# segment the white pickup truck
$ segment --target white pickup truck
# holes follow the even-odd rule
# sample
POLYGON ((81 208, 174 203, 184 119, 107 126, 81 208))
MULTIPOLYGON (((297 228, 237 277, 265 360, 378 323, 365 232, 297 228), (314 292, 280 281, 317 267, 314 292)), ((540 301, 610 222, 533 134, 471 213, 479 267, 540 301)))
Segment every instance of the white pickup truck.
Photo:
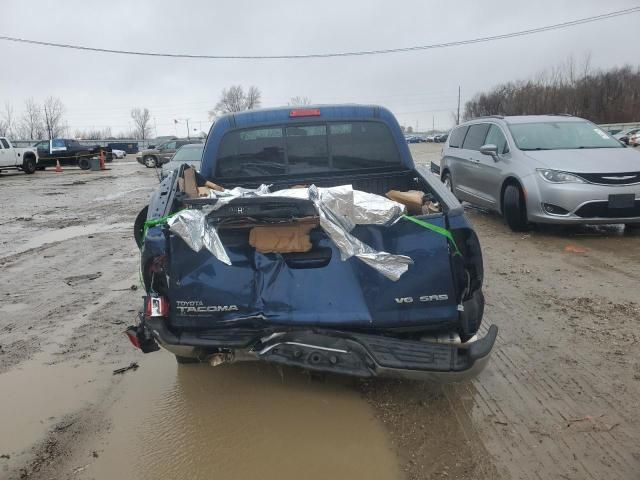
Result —
POLYGON ((8 139, 4 137, 0 137, 0 172, 4 170, 21 170, 27 174, 31 174, 35 172, 38 166, 38 160, 37 149, 29 147, 25 148, 14 147, 8 139))

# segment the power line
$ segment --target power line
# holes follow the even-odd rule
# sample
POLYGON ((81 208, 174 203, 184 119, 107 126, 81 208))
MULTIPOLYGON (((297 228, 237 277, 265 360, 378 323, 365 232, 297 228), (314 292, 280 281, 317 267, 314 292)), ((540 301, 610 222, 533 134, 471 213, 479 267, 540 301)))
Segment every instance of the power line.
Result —
POLYGON ((240 60, 264 60, 321 58, 363 56, 427 50, 487 42, 557 30, 639 12, 640 6, 626 9, 541 27, 504 34, 450 42, 426 45, 386 49, 345 52, 320 53, 285 55, 211 55, 168 53, 110 49, 42 41, 0 35, 1 40, 44 46, 105 53, 142 56, 193 59, 240 60))

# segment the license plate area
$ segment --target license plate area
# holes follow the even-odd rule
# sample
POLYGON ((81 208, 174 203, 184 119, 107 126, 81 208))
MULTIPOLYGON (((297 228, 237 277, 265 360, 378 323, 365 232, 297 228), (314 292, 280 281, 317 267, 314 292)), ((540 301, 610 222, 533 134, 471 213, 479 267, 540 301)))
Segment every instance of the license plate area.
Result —
POLYGON ((615 194, 609 195, 608 200, 608 209, 618 209, 633 208, 635 205, 635 194, 631 193, 632 194, 615 194))

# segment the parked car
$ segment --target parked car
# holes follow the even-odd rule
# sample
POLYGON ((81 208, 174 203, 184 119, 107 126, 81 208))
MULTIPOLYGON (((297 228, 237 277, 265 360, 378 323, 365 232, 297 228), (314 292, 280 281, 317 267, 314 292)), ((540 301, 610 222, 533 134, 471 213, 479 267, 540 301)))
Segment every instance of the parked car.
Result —
POLYGON ((161 171, 161 178, 163 179, 169 175, 174 170, 178 169, 181 165, 186 164, 190 165, 198 171, 200 170, 200 166, 204 144, 190 144, 180 147, 168 163, 163 164, 161 171))
POLYGON ((170 140, 176 140, 179 138, 175 136, 159 136, 154 139, 151 140, 148 144, 148 149, 153 149, 162 144, 165 143, 170 140))
POLYGON ((174 155, 178 148, 188 144, 199 144, 203 143, 201 139, 176 139, 167 141, 159 145, 158 147, 146 149, 139 152, 136 157, 137 161, 148 168, 154 168, 168 162, 170 158, 174 155))
POLYGON ((126 157, 127 153, 126 151, 112 148, 111 151, 114 158, 118 159, 122 159, 126 157))
POLYGON ((36 149, 31 147, 24 148, 14 147, 9 139, 5 137, 0 137, 0 172, 6 170, 19 170, 32 175, 36 170, 38 166, 38 154, 36 149))
POLYGON ((617 139, 626 144, 629 145, 629 143, 630 137, 640 132, 640 128, 633 128, 631 129, 626 129, 621 131, 613 136, 617 139))
POLYGON ((415 165, 396 119, 383 107, 348 105, 244 111, 219 118, 213 127, 204 147, 200 175, 187 168, 167 177, 152 195, 150 205, 139 214, 135 228, 137 244, 141 247, 141 272, 147 295, 140 323, 126 330, 131 342, 145 352, 157 350, 159 344, 176 355, 178 363, 256 360, 362 377, 391 376, 426 379, 460 380, 477 374, 487 362, 498 331, 493 325, 482 338, 478 338, 484 303, 482 292, 483 267, 479 241, 456 198, 424 167, 415 165), (375 208, 392 190, 416 198, 419 212, 388 225, 360 219, 347 238, 339 236, 345 226, 333 230, 342 217, 325 217, 327 228, 317 225, 319 210, 312 201, 314 184, 346 191, 334 207, 353 205, 357 196, 373 203, 374 217, 384 212, 375 208), (298 222, 309 222, 307 248, 290 253, 260 253, 252 240, 254 228, 299 228, 298 222), (200 193, 207 180, 237 196, 239 187, 251 189, 265 183, 273 193, 266 196, 251 195, 222 201, 200 193), (399 254, 410 257, 412 265, 398 278, 389 278, 376 251, 390 249, 382 263, 391 267, 399 254), (343 254, 345 247, 366 241, 368 255, 343 254), (440 208, 425 214, 421 206, 427 199, 440 208), (197 252, 185 242, 189 234, 202 248, 197 252), (173 214, 172 223, 182 234, 162 221, 173 214), (227 249, 231 266, 218 256, 227 249), (285 188, 290 196, 276 195, 285 188))
POLYGON ((621 223, 632 225, 640 223, 640 154, 627 148, 597 126, 581 118, 566 116, 536 116, 488 117, 476 119, 455 127, 443 149, 440 165, 442 182, 460 199, 502 213, 508 225, 515 231, 526 231, 530 223, 574 224, 621 223))
POLYGON ((406 142, 409 143, 421 143, 421 139, 417 136, 413 135, 406 135, 405 138, 406 142))
POLYGON ((112 149, 122 150, 129 154, 134 154, 138 153, 139 149, 137 142, 112 142, 107 144, 107 148, 108 147, 112 149))
POLYGON ((438 134, 434 136, 434 142, 438 143, 442 143, 446 141, 448 137, 448 134, 446 133, 442 134, 438 134))
POLYGON ((435 135, 428 135, 426 138, 426 142, 431 143, 433 143, 435 140, 435 135))
POLYGON ((42 169, 53 166, 58 162, 62 165, 71 166, 77 166, 84 170, 90 169, 90 159, 99 155, 101 149, 105 152, 105 161, 112 161, 113 157, 109 148, 98 145, 91 145, 83 144, 76 140, 56 138, 56 139, 40 141, 34 145, 38 153, 38 168, 42 169))

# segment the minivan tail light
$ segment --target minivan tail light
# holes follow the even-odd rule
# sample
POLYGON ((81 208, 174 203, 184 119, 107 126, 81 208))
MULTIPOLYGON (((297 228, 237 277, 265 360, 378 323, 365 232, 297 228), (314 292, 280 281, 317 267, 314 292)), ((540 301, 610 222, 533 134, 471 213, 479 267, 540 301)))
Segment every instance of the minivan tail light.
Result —
POLYGON ((291 110, 289 114, 290 118, 300 117, 319 116, 321 115, 320 109, 294 109, 296 110, 291 110))
POLYGON ((169 303, 166 297, 150 295, 150 296, 145 297, 145 315, 148 317, 169 317, 169 303))

